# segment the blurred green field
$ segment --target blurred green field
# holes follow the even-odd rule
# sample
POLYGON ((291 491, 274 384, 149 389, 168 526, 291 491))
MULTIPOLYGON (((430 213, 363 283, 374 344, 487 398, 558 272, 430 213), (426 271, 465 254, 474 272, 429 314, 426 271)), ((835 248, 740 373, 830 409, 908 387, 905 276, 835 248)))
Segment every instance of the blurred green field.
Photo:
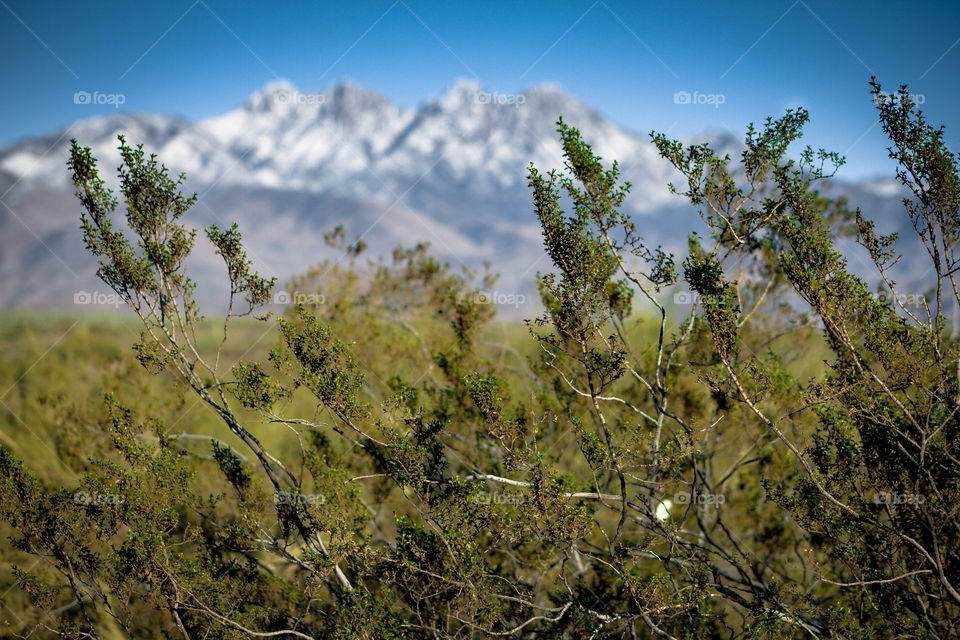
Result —
MULTIPOLYGON (((177 383, 170 374, 150 375, 136 361, 132 346, 139 339, 139 318, 127 313, 87 314, 17 311, 0 313, 0 440, 42 477, 52 482, 67 481, 73 476, 56 452, 66 435, 58 431, 58 408, 91 415, 98 413, 105 391, 116 391, 125 402, 136 399, 140 409, 169 401, 172 394, 162 392, 177 383)), ((276 340, 276 323, 243 318, 231 322, 231 338, 224 348, 221 365, 227 369, 240 358, 255 359, 264 357, 276 340)), ((186 407, 173 402, 171 411, 156 415, 178 431, 195 432, 220 437, 227 437, 226 428, 196 401, 186 397, 186 407)), ((222 322, 211 319, 204 322, 198 334, 203 353, 214 354, 222 336, 222 322)))
MULTIPOLYGON (((155 417, 165 425, 169 433, 190 434, 178 444, 193 456, 210 459, 212 436, 248 453, 223 422, 169 371, 153 376, 138 363, 132 345, 139 339, 139 319, 131 313, 89 314, 17 311, 0 313, 0 444, 8 447, 45 485, 70 488, 78 486, 78 474, 90 469, 88 459, 109 453, 111 444, 103 396, 111 391, 143 421, 155 417)), ((394 374, 411 383, 437 375, 427 353, 451 340, 446 326, 426 317, 412 319, 408 329, 401 330, 384 318, 384 325, 360 335, 339 336, 352 344, 351 349, 366 377, 367 401, 375 402, 390 394, 388 381, 394 374), (433 346, 429 349, 414 336, 415 331, 433 346)), ((507 383, 521 396, 531 392, 531 357, 537 359, 539 349, 523 322, 494 320, 485 327, 477 349, 508 375, 507 383)), ((263 361, 281 338, 276 320, 231 319, 230 336, 221 355, 220 376, 230 380, 229 370, 239 359, 263 361)), ((819 334, 809 331, 784 335, 756 348, 761 352, 773 351, 800 380, 823 377, 826 352, 819 334)), ((13 566, 30 569, 37 559, 7 546, 0 554, 0 608, 0 628, 25 630, 28 623, 18 619, 30 610, 25 593, 15 585, 13 566)), ((288 460, 299 460, 298 438, 284 425, 268 423, 254 411, 237 411, 245 426, 271 451, 288 460)), ((641 359, 655 357, 658 320, 642 312, 627 323, 627 332, 641 359)), ((558 466, 573 475, 589 477, 573 438, 566 440, 557 434, 556 446, 545 449, 558 466)), ((206 318, 197 328, 198 347, 205 358, 213 358, 222 338, 222 319, 206 318)), ((715 434, 720 437, 731 430, 730 446, 717 452, 716 465, 729 466, 740 454, 744 425, 723 422, 715 434)), ((287 417, 317 418, 316 399, 301 389, 280 410, 287 417)), ((201 470, 208 464, 210 473, 196 484, 198 492, 217 492, 215 462, 198 461, 201 470)), ((407 511, 401 495, 375 503, 377 513, 385 515, 407 511)), ((5 542, 15 535, 7 523, 0 523, 0 538, 5 542)), ((391 530, 392 517, 377 519, 391 530)), ((599 514, 601 522, 613 518, 611 514, 599 514)))
MULTIPOLYGON (((152 376, 137 363, 132 346, 139 338, 139 319, 128 313, 90 314, 29 311, 0 312, 0 440, 41 477, 51 482, 65 482, 74 476, 61 459, 65 434, 58 431, 61 410, 93 415, 101 412, 104 392, 113 391, 126 402, 136 399, 136 408, 164 421, 172 431, 206 435, 233 441, 224 424, 186 388, 170 394, 180 384, 170 372, 152 376)), ((274 317, 265 322, 250 318, 231 319, 230 336, 221 354, 221 376, 240 359, 263 361, 280 337, 274 317)), ((484 339, 486 353, 518 373, 525 368, 536 347, 524 325, 516 321, 495 321, 486 328, 484 339)), ((823 375, 826 352, 818 336, 802 344, 789 334, 768 345, 801 380, 823 375)), ((290 445, 290 432, 275 425, 266 425, 251 412, 251 430, 268 445, 285 449, 290 445)), ((404 363, 395 361, 367 362, 361 357, 357 358, 373 386, 379 386, 387 375, 417 373, 404 370, 404 363)), ((197 331, 203 355, 213 357, 222 337, 222 320, 207 317, 197 331)), ((290 415, 311 415, 314 403, 298 395, 287 408, 290 415)), ((656 320, 639 317, 630 332, 653 339, 656 320)), ((91 434, 103 438, 103 429, 91 427, 91 434)), ((636 344, 653 345, 641 339, 636 344)))
MULTIPOLYGON (((131 313, 83 314, 59 312, 9 311, 0 313, 0 440, 46 482, 69 484, 77 478, 67 467, 83 460, 64 460, 68 435, 59 429, 63 412, 86 415, 91 421, 102 412, 104 393, 111 391, 146 416, 160 418, 171 431, 211 436, 238 444, 219 418, 168 372, 151 376, 136 360, 132 345, 139 340, 140 320, 131 313)), ((234 318, 221 356, 220 371, 229 377, 229 370, 239 359, 263 361, 279 338, 276 319, 234 318)), ((532 346, 526 328, 518 322, 494 322, 488 329, 488 345, 497 358, 511 366, 521 367, 532 346)), ((285 451, 294 445, 289 430, 265 423, 251 411, 248 426, 270 449, 285 451)), ((212 358, 222 338, 222 319, 206 318, 197 331, 201 353, 212 358)), ((359 357, 359 363, 374 386, 380 386, 388 372, 402 373, 402 362, 367 363, 359 357)), ((312 415, 315 403, 298 393, 287 408, 290 415, 312 415)), ((200 454, 209 454, 209 442, 184 442, 184 446, 200 454)), ((104 430, 90 424, 90 437, 104 438, 104 430)))

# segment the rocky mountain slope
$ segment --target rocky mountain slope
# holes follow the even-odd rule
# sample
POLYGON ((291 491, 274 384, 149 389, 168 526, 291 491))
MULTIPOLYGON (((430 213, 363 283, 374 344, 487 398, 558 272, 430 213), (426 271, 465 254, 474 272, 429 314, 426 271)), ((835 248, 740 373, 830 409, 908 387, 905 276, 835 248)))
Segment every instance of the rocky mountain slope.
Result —
MULTIPOLYGON (((175 172, 187 172, 186 188, 201 196, 188 221, 193 224, 239 222, 257 268, 285 279, 334 254, 323 244, 323 233, 342 223, 352 236, 361 234, 374 254, 386 255, 396 246, 427 240, 448 262, 476 267, 488 260, 501 275, 497 291, 531 297, 536 272, 548 269, 525 177, 530 161, 543 170, 563 166, 555 126, 558 115, 577 127, 606 161, 618 160, 625 178, 634 184, 627 206, 650 242, 679 247, 697 223, 696 214, 665 187, 678 176, 658 155, 647 137, 622 129, 556 86, 544 85, 517 95, 490 94, 477 84, 462 82, 414 110, 399 108, 383 95, 349 84, 339 84, 322 93, 302 93, 286 82, 270 83, 235 110, 193 124, 169 115, 122 114, 79 121, 65 130, 0 149, 0 306, 6 308, 71 307, 78 292, 108 292, 94 277, 96 266, 84 249, 79 229, 79 214, 66 167, 71 137, 93 149, 109 185, 115 185, 117 134, 153 153, 175 172)), ((839 184, 837 190, 881 218, 896 219, 901 191, 893 181, 839 184)), ((207 311, 215 313, 224 294, 222 264, 202 242, 192 269, 207 311)), ((704 136, 715 148, 736 153, 740 142, 728 136, 704 136)))

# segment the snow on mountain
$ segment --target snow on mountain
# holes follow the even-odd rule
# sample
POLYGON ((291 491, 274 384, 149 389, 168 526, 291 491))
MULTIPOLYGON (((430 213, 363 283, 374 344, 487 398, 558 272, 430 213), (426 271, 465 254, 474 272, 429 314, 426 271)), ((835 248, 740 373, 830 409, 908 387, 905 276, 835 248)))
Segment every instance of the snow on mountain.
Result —
POLYGON ((302 93, 285 81, 268 84, 237 109, 192 125, 176 118, 152 115, 119 115, 76 122, 60 135, 34 140, 0 151, 0 168, 22 178, 66 183, 68 176, 61 165, 72 136, 93 149, 95 156, 113 165, 118 160, 116 135, 123 132, 131 143, 141 143, 174 170, 187 172, 192 184, 203 187, 215 184, 303 190, 320 193, 332 190, 360 195, 387 194, 423 181, 451 187, 459 193, 483 194, 490 188, 526 188, 526 168, 531 160, 539 166, 556 167, 560 162, 560 146, 554 131, 559 114, 580 128, 603 156, 618 159, 629 177, 643 187, 656 185, 636 207, 648 210, 670 198, 661 187, 669 172, 647 139, 622 130, 555 86, 541 86, 506 101, 473 82, 461 82, 415 111, 397 108, 383 95, 349 84, 340 84, 318 94, 302 93))
MULTIPOLYGON (((201 194, 189 221, 195 224, 239 222, 256 265, 270 274, 288 278, 328 255, 321 235, 341 222, 351 234, 362 234, 375 253, 386 254, 396 245, 426 240, 451 262, 476 266, 489 259, 504 275, 499 286, 505 291, 530 291, 536 271, 548 269, 527 187, 527 168, 531 161, 542 170, 562 167, 561 147, 555 132, 557 117, 578 128, 607 163, 616 159, 633 188, 625 207, 644 218, 649 240, 676 247, 696 222, 696 215, 665 187, 678 176, 646 138, 618 127, 556 85, 543 85, 515 95, 492 93, 479 84, 463 80, 415 109, 400 109, 382 94, 344 82, 319 93, 303 93, 285 80, 266 85, 235 110, 193 124, 171 116, 124 113, 78 121, 63 131, 0 148, 0 232, 0 307, 68 305, 78 287, 102 287, 92 279, 96 266, 84 250, 78 227, 79 212, 66 166, 71 137, 92 148, 109 186, 116 187, 115 169, 120 163, 117 134, 157 155, 174 173, 187 173, 186 190, 201 194)), ((223 281, 209 247, 199 260, 195 280, 223 281)), ((737 155, 742 143, 728 135, 700 137, 722 152, 737 155)), ((879 182, 858 190, 872 201, 888 196, 889 185, 879 182)))
POLYGON ((909 196, 909 191, 897 178, 873 178, 859 182, 860 187, 878 197, 889 197, 898 196, 901 198, 909 196))

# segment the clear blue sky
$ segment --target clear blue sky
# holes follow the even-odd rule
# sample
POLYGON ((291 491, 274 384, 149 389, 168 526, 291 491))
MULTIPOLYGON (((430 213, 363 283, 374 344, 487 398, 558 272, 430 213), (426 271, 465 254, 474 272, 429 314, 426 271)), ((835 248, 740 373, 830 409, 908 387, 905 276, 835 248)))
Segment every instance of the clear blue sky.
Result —
POLYGON ((399 104, 412 107, 440 93, 459 78, 478 79, 491 91, 514 93, 541 82, 556 82, 624 127, 644 134, 654 129, 679 136, 710 130, 730 130, 741 138, 746 124, 801 104, 813 113, 804 141, 846 154, 850 165, 843 175, 855 177, 889 171, 884 143, 867 90, 867 79, 875 73, 889 91, 904 82, 924 100, 923 108, 933 122, 948 125, 948 144, 959 147, 960 2, 836 2, 828 0, 773 0, 765 2, 631 2, 612 0, 573 2, 430 2, 417 0, 340 2, 207 0, 56 2, 40 0, 0 0, 0 64, 9 85, 0 113, 0 144, 54 131, 75 120, 115 110, 111 105, 74 105, 75 91, 124 95, 123 110, 181 115, 191 121, 233 109, 264 84, 279 77, 289 79, 302 91, 317 91, 344 79, 381 91, 399 104), (674 103, 677 91, 722 96, 723 105, 674 103))

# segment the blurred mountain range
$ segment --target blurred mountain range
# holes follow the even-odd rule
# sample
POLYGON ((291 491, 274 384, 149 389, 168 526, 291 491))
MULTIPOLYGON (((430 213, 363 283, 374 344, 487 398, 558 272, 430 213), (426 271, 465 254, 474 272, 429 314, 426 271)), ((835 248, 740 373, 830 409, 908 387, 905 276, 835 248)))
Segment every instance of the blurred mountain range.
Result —
MULTIPOLYGON (((558 116, 579 129, 605 162, 618 161, 625 179, 633 184, 626 206, 650 244, 681 249, 690 230, 704 229, 694 210, 666 188, 680 177, 658 154, 647 136, 624 130, 555 85, 543 85, 519 94, 490 93, 477 83, 461 82, 415 109, 398 108, 382 95, 345 82, 320 93, 303 93, 283 81, 269 84, 235 110, 193 124, 173 116, 122 113, 79 121, 62 131, 21 141, 0 150, 0 308, 74 308, 75 301, 110 302, 109 290, 95 278, 96 264, 84 248, 79 227, 80 207, 74 196, 67 165, 71 137, 92 148, 107 184, 116 189, 117 134, 153 153, 175 173, 186 172, 185 190, 200 196, 187 221, 193 225, 238 223, 256 268, 282 281, 335 254, 323 241, 323 234, 342 223, 351 239, 361 234, 372 255, 388 256, 394 247, 426 241, 449 263, 477 268, 487 261, 500 276, 492 299, 532 300, 536 273, 550 270, 527 184, 527 168, 532 161, 541 171, 562 167, 561 149, 555 130, 558 116)), ((903 189, 892 178, 851 182, 831 181, 832 196, 844 196, 880 222, 880 230, 896 229, 906 222, 902 207, 903 189)), ((196 258, 190 264, 204 312, 216 313, 226 299, 225 269, 200 233, 196 258)), ((716 134, 683 141, 708 142, 718 151, 737 157, 743 144, 731 135, 716 134)))

